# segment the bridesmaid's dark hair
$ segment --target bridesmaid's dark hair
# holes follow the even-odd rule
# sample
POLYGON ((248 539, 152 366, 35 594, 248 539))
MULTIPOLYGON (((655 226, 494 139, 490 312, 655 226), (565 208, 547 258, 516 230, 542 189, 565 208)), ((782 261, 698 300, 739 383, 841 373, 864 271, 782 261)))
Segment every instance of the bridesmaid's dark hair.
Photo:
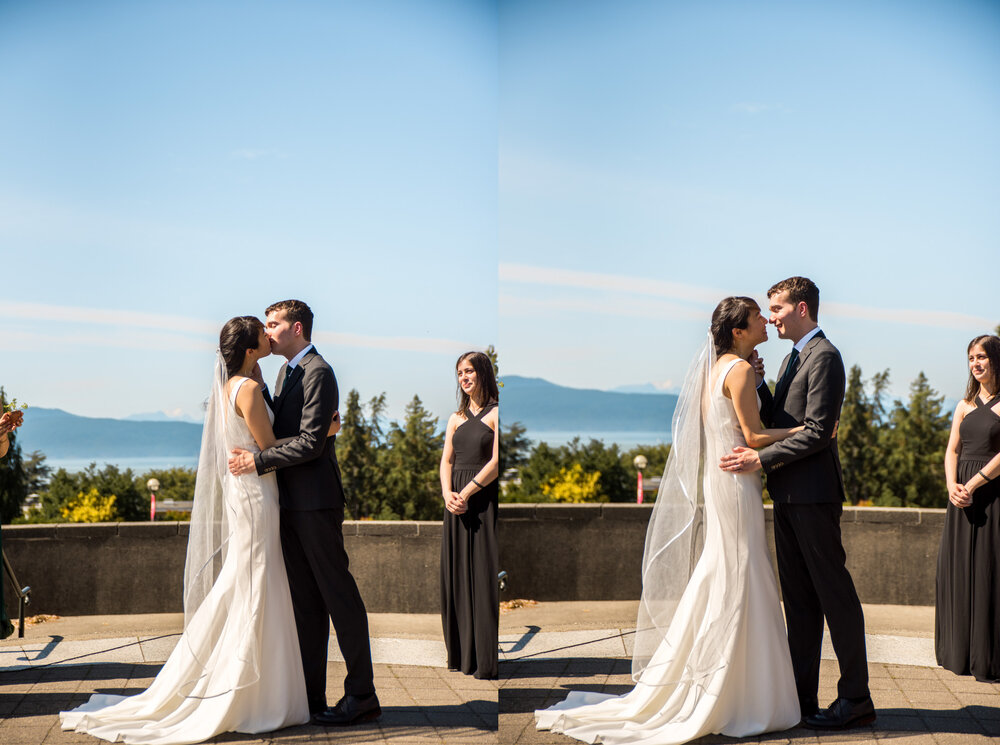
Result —
POLYGON ((220 333, 219 349, 227 369, 228 376, 232 377, 238 373, 245 359, 246 350, 258 348, 259 333, 264 327, 262 322, 254 316, 242 316, 230 319, 223 327, 220 333))
POLYGON ((710 330, 712 335, 716 353, 719 357, 733 348, 733 330, 738 329, 746 329, 752 313, 761 311, 758 303, 751 298, 743 296, 734 296, 723 299, 713 312, 710 330))
MULTIPOLYGON (((967 348, 967 355, 971 353, 974 346, 981 346, 989 359, 990 371, 992 376, 991 387, 994 395, 1000 392, 1000 358, 1000 337, 993 335, 980 335, 971 340, 967 348)), ((964 399, 971 404, 981 387, 970 371, 966 393, 964 399)))
MULTIPOLYGON (((456 372, 461 363, 466 360, 470 362, 476 373, 478 388, 484 396, 480 404, 485 405, 492 403, 498 403, 499 391, 492 361, 484 352, 473 351, 462 354, 455 363, 456 372)), ((466 418, 471 401, 470 396, 463 391, 458 384, 458 413, 466 418)))

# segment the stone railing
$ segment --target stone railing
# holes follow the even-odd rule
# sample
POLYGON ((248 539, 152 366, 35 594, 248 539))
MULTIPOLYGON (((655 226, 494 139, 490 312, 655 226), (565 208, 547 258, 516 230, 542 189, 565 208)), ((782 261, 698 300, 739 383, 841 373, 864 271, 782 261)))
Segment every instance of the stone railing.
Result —
MULTIPOLYGON (((651 505, 613 504, 555 505, 551 504, 506 504, 501 506, 501 567, 510 575, 508 596, 552 601, 575 600, 633 600, 639 598, 642 554, 651 505)), ((845 507, 841 524, 848 565, 862 602, 880 604, 933 605, 936 561, 944 519, 944 509, 845 507)), ((765 518, 772 561, 774 565, 772 509, 765 506, 765 518)))
MULTIPOLYGON (((29 614, 87 615, 180 612, 188 523, 149 523, 22 525, 3 526, 3 545, 22 583, 32 587, 29 614)), ((558 505, 504 504, 500 511, 500 564, 510 577, 506 596, 544 600, 631 600, 639 597, 641 559, 650 506, 621 504, 558 505)), ((850 567, 863 603, 933 605, 935 566, 944 510, 861 508, 845 508, 842 529, 850 567)), ((436 613, 439 609, 439 574, 441 522, 349 521, 344 523, 345 543, 351 559, 351 568, 370 612, 436 613)), ((9 611, 16 612, 16 604, 9 591, 5 592, 9 611)), ((771 510, 764 508, 770 537, 771 510)))
MULTIPOLYGON (((59 524, 3 526, 3 546, 22 584, 33 587, 27 614, 88 615, 182 612, 183 573, 188 531, 188 522, 154 523, 59 524)), ((344 524, 345 544, 351 560, 351 568, 370 612, 434 613, 439 611, 439 568, 441 522, 385 521, 349 521, 344 524)), ((4 593, 10 613, 16 612, 16 604, 7 586, 4 593)))

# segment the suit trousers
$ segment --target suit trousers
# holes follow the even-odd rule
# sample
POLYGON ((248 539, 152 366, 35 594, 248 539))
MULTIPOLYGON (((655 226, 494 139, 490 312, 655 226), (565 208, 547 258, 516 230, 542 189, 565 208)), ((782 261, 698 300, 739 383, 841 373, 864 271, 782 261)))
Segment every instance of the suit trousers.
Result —
POLYGON ((349 559, 345 550, 342 529, 343 511, 333 509, 300 511, 281 508, 280 537, 290 589, 304 672, 310 710, 314 712, 326 707, 326 674, 330 623, 332 619, 339 646, 347 666, 344 688, 345 695, 365 696, 374 692, 374 688, 367 613, 355 581, 349 570, 349 559))
POLYGON ((842 675, 838 682, 838 697, 854 699, 869 696, 868 674, 863 612, 853 581, 846 567, 846 556, 841 539, 840 520, 843 509, 840 503, 797 504, 775 503, 773 513, 778 569, 787 624, 789 645, 799 700, 805 710, 816 704, 824 622, 825 617, 842 675))

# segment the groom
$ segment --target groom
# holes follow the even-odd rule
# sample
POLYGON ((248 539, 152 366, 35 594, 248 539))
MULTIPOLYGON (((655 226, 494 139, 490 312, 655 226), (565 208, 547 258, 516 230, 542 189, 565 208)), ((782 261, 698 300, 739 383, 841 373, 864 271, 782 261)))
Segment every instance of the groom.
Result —
POLYGON ((851 577, 845 565, 846 556, 841 540, 840 521, 844 491, 835 430, 845 392, 846 375, 839 351, 827 340, 818 325, 819 290, 811 280, 793 276, 774 285, 768 292, 770 319, 780 338, 794 342, 793 351, 782 364, 773 398, 766 384, 759 387, 762 420, 767 427, 805 427, 802 431, 757 451, 740 447, 722 458, 721 467, 728 471, 750 472, 762 468, 767 475, 767 488, 774 503, 774 526, 779 575, 787 622, 789 646, 804 725, 816 729, 844 729, 872 723, 876 717, 869 690, 863 612, 851 577), (841 669, 837 700, 823 711, 818 708, 817 695, 824 616, 841 669))
POLYGON ((366 609, 348 565, 342 530, 344 497, 334 446, 335 437, 326 437, 339 403, 339 392, 333 371, 310 342, 313 318, 310 308, 299 300, 285 300, 267 307, 265 331, 273 352, 288 359, 278 376, 273 404, 275 437, 291 440, 256 454, 235 448, 228 463, 234 475, 254 472, 262 474, 277 470, 280 506, 280 535, 304 670, 309 708, 315 723, 326 725, 349 725, 378 718, 382 712, 375 694, 366 609), (337 640, 347 666, 343 698, 333 707, 326 706, 326 673, 330 618, 334 624, 337 640))

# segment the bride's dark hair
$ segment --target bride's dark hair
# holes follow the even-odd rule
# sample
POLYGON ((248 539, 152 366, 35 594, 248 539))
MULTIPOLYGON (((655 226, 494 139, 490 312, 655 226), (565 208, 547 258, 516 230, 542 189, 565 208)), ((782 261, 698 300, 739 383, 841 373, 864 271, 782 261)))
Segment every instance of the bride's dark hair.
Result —
POLYGON ((245 359, 245 354, 248 349, 257 349, 260 330, 264 328, 263 323, 254 316, 243 316, 230 319, 223 327, 220 333, 219 349, 224 361, 229 378, 236 375, 239 371, 245 359))
POLYGON ((733 330, 738 329, 747 329, 751 313, 761 311, 758 303, 751 298, 743 296, 725 297, 713 311, 710 331, 712 335, 717 357, 733 349, 733 330))

